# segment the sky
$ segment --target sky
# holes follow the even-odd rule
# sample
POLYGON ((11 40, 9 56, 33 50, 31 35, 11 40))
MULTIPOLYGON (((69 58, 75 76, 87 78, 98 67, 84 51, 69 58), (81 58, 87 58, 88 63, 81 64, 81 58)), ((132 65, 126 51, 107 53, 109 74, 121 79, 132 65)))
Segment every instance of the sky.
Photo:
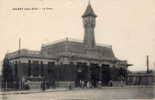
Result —
MULTIPOLYGON (((26 48, 32 50, 40 50, 43 43, 51 42, 68 37, 74 38, 76 39, 83 40, 84 32, 81 15, 83 14, 88 4, 88 0, 0 0, 0 47, 1 45, 0 52, 0 61, 3 61, 4 55, 8 52, 12 52, 18 50, 18 42, 21 37, 21 48, 26 48), (13 10, 19 8, 37 8, 41 9, 45 8, 47 9, 41 10, 13 10)), ((149 55, 150 61, 150 68, 152 69, 155 62, 155 4, 155 0, 90 0, 92 7, 97 15, 95 31, 95 38, 97 43, 100 43, 112 45, 112 47, 116 57, 123 60, 127 60, 130 64, 134 65, 129 67, 129 70, 134 71, 146 70, 146 55, 149 55)))

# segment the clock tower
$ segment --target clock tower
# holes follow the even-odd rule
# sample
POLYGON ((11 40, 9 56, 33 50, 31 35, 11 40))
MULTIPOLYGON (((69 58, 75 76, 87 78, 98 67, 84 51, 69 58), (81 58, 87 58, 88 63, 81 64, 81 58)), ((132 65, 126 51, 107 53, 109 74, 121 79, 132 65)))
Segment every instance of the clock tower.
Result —
POLYGON ((84 34, 84 45, 89 48, 94 48, 96 43, 95 42, 94 27, 95 29, 96 19, 97 15, 95 14, 91 6, 90 1, 83 15, 82 16, 83 20, 84 34))

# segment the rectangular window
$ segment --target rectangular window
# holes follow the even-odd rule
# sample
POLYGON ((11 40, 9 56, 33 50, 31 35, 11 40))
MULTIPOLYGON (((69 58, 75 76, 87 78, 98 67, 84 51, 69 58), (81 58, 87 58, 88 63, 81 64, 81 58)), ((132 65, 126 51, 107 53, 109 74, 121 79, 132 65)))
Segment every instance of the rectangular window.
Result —
POLYGON ((35 76, 39 76, 39 61, 33 61, 33 75, 35 76))
POLYGON ((52 70, 52 67, 54 67, 55 63, 53 62, 48 62, 48 73, 49 75, 52 70))
POLYGON ((17 77, 18 73, 18 68, 17 61, 15 61, 15 68, 14 69, 15 73, 15 77, 17 77))
POLYGON ((41 72, 41 76, 44 76, 44 68, 43 61, 40 62, 40 68, 41 66, 40 70, 41 68, 40 74, 41 72))
POLYGON ((31 66, 32 68, 31 64, 31 60, 28 60, 28 76, 31 76, 32 69, 31 66))

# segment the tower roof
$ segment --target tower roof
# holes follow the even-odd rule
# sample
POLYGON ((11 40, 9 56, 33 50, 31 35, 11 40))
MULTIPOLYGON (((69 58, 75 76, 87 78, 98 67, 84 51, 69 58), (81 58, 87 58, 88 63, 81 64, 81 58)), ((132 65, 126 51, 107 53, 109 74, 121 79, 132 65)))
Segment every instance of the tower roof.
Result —
POLYGON ((97 16, 94 12, 91 6, 90 1, 83 15, 81 16, 83 17, 90 16, 97 17, 97 16))

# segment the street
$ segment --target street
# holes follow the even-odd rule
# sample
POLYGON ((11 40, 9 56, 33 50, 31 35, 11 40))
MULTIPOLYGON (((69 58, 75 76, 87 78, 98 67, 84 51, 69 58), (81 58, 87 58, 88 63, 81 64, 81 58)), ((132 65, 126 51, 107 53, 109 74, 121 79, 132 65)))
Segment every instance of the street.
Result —
POLYGON ((114 87, 116 88, 111 88, 93 89, 79 89, 67 90, 69 89, 63 90, 65 89, 61 90, 62 89, 55 91, 49 91, 42 92, 44 91, 31 93, 13 94, 8 94, 4 96, 2 100, 101 100, 124 99, 136 99, 134 100, 143 99, 148 99, 146 100, 153 98, 153 88, 149 87, 143 87, 145 88, 139 87, 122 87, 124 88, 118 87, 114 87))

